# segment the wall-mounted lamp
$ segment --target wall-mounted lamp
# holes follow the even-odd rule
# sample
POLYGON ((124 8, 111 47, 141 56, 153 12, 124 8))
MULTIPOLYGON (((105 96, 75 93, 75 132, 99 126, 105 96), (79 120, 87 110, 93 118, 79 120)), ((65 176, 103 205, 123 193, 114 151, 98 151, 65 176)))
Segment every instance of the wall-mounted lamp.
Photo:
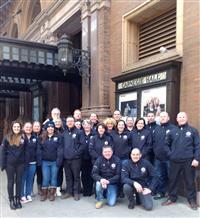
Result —
POLYGON ((85 79, 85 81, 89 83, 90 77, 90 58, 89 51, 85 50, 78 49, 74 49, 71 42, 69 37, 65 34, 60 38, 57 45, 58 49, 58 65, 63 71, 65 76, 66 75, 67 75, 68 70, 71 68, 77 68, 80 76, 85 79))

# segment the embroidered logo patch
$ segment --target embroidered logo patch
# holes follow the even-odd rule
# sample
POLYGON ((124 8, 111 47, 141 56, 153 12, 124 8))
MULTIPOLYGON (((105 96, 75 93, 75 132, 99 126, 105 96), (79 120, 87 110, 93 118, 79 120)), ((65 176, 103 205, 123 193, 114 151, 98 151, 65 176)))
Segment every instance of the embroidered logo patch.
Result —
POLYGON ((116 165, 115 163, 112 163, 111 166, 113 169, 117 166, 116 165))
POLYGON ((186 132, 186 137, 191 137, 192 133, 189 131, 186 132))
POLYGON ((143 134, 141 137, 141 140, 144 140, 145 138, 145 136, 143 134))
POLYGON ((56 138, 55 136, 53 139, 54 142, 57 142, 58 140, 57 136, 56 138))
POLYGON ((72 136, 73 140, 74 139, 76 138, 76 134, 74 133, 72 136))
POLYGON ((36 143, 36 139, 34 137, 32 140, 33 143, 36 143))
POLYGON ((108 141, 106 141, 105 140, 104 145, 108 145, 108 141))
POLYGON ((128 136, 127 138, 127 135, 124 135, 123 138, 125 140, 127 140, 128 136))

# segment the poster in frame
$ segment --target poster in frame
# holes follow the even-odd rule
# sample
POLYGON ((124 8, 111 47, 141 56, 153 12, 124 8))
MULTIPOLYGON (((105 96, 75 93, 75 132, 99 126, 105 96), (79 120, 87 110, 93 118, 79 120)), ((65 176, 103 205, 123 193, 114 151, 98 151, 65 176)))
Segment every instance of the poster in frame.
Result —
POLYGON ((160 114, 160 112, 167 110, 166 109, 166 86, 163 86, 159 87, 143 90, 141 94, 141 117, 147 117, 147 114, 150 112, 154 113, 156 117, 156 119, 157 121, 160 114))
POLYGON ((131 117, 136 118, 137 116, 137 92, 129 92, 131 93, 120 94, 119 97, 119 110, 121 111, 122 117, 124 120, 128 117, 131 117))

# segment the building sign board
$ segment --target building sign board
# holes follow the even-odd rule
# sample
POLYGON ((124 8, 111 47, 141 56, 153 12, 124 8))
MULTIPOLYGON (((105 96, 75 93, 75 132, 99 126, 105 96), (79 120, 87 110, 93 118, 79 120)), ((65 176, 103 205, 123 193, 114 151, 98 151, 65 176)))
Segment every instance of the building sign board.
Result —
POLYGON ((117 87, 118 89, 119 90, 126 89, 128 88, 137 87, 142 85, 149 84, 161 81, 166 80, 167 76, 167 72, 165 70, 164 72, 156 73, 157 74, 152 74, 147 76, 141 77, 134 79, 126 81, 120 83, 119 82, 117 87))

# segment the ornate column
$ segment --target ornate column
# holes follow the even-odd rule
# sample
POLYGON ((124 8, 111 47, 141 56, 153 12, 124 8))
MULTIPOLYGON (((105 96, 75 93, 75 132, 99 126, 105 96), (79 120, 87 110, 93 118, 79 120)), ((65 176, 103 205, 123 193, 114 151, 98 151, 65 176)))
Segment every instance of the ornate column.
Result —
MULTIPOLYGON (((81 10, 82 16, 81 18, 82 22, 82 49, 85 50, 89 50, 90 52, 90 21, 91 23, 90 14, 90 1, 88 0, 83 0, 82 3, 82 12, 81 10)), ((82 80, 82 108, 81 108, 83 116, 86 117, 88 116, 88 112, 90 105, 91 100, 90 97, 90 85, 91 87, 90 79, 87 81, 86 82, 83 78, 82 80)))
MULTIPOLYGON (((87 26, 90 31, 86 32, 83 29, 83 38, 85 33, 88 35, 91 54, 91 77, 89 94, 89 98, 87 98, 87 102, 89 101, 89 106, 87 112, 83 110, 84 114, 88 116, 91 112, 95 112, 101 117, 105 117, 111 114, 110 110, 109 101, 109 90, 110 68, 109 66, 110 62, 110 40, 109 42, 110 34, 110 26, 109 28, 110 20, 110 0, 93 0, 89 1, 86 1, 90 8, 90 20, 89 17, 89 13, 87 17, 82 17, 83 27, 87 26), (90 22, 90 29, 85 23, 90 22)), ((83 102, 86 102, 86 101, 83 97, 83 102)), ((84 43, 85 41, 81 42, 84 43)))

